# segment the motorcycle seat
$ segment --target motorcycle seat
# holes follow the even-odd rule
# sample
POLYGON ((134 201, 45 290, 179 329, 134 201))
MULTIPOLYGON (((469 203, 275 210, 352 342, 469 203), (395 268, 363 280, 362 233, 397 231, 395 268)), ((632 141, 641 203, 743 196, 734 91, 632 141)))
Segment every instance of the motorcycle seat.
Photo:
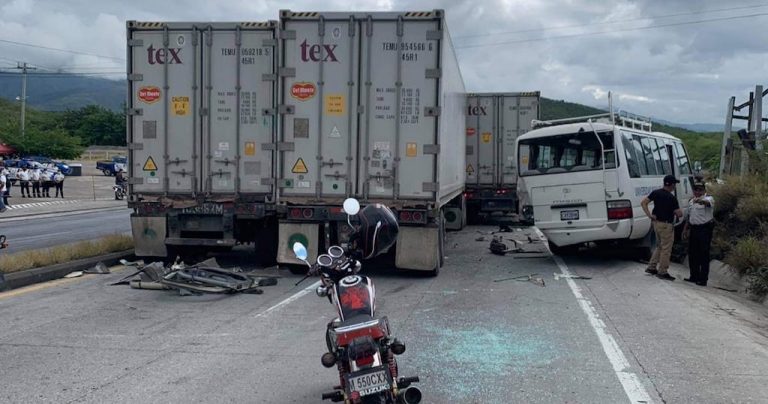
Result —
POLYGON ((366 314, 359 314, 340 322, 334 322, 334 328, 353 326, 354 325, 370 321, 371 321, 375 318, 371 316, 366 314))

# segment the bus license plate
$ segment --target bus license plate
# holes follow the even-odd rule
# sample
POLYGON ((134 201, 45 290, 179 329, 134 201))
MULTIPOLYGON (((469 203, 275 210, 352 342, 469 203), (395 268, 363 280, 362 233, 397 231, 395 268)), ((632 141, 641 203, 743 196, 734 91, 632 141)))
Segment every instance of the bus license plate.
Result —
POLYGON ((354 375, 350 375, 348 384, 351 391, 358 391, 361 397, 387 390, 391 387, 390 386, 386 368, 378 371, 354 375))
POLYGON ((579 218, 579 211, 577 210, 565 210, 560 212, 561 221, 562 220, 578 220, 579 218))

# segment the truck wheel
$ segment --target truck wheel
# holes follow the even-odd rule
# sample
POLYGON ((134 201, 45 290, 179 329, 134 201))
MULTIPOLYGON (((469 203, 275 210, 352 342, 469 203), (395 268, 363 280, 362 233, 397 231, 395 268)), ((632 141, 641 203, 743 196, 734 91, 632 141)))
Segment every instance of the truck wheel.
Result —
POLYGON ((110 176, 112 175, 110 171, 111 170, 107 170, 106 169, 102 170, 102 171, 105 176, 110 176))

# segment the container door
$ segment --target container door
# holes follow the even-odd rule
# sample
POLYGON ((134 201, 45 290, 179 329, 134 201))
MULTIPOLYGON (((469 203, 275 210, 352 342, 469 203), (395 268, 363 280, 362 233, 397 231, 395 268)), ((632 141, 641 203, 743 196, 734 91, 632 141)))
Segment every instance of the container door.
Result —
POLYGON ((322 197, 342 198, 354 194, 356 158, 354 152, 357 148, 357 121, 358 87, 357 74, 359 54, 358 27, 353 19, 326 20, 321 16, 319 21, 316 17, 307 20, 295 19, 285 20, 282 33, 284 72, 282 80, 282 123, 281 162, 279 182, 281 196, 322 197))
POLYGON ((498 179, 500 187, 515 187, 517 183, 518 172, 516 164, 517 157, 515 147, 516 139, 531 130, 531 121, 538 118, 539 96, 511 95, 499 96, 499 126, 500 138, 498 144, 499 150, 497 163, 499 175, 498 179))
POLYGON ((469 100, 467 126, 467 184, 490 186, 494 185, 494 180, 496 168, 495 164, 497 151, 495 146, 496 120, 496 96, 477 96, 469 100), (474 153, 469 154, 470 150, 474 153))
MULTIPOLYGON (((274 48, 271 43, 274 35, 272 30, 218 29, 214 27, 203 32, 204 46, 203 60, 206 103, 209 113, 204 123, 203 151, 203 171, 205 175, 205 191, 214 194, 272 194, 271 184, 273 153, 270 149, 273 143, 274 113, 274 79, 270 77, 274 72, 274 48)), ((256 23, 267 25, 271 23, 256 23)))
POLYGON ((189 194, 201 190, 197 180, 200 176, 200 168, 197 159, 201 135, 200 121, 196 112, 200 104, 200 33, 193 29, 169 29, 165 31, 156 23, 133 23, 129 26, 130 40, 129 81, 130 91, 129 142, 134 145, 129 154, 131 180, 133 193, 162 194, 189 194), (153 30, 139 30, 143 25, 159 27, 153 30))
POLYGON ((439 30, 439 22, 432 20, 392 20, 384 21, 368 20, 363 22, 361 81, 371 84, 364 89, 362 101, 364 113, 361 117, 361 173, 359 184, 364 199, 390 198, 399 199, 433 199, 437 190, 436 165, 438 108, 439 52, 440 41, 430 32, 439 30))

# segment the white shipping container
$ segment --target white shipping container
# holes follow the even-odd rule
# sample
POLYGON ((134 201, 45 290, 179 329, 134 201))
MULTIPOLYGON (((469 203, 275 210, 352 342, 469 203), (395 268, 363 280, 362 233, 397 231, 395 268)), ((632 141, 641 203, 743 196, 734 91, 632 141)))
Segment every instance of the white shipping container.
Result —
POLYGON ((333 204, 345 197, 354 196, 364 201, 375 200, 399 206, 417 203, 440 207, 462 192, 464 185, 464 165, 465 135, 464 124, 465 90, 442 10, 429 12, 329 13, 281 11, 281 101, 282 125, 278 147, 281 157, 278 173, 278 201, 285 202, 325 201, 333 204))
POLYGON ((273 150, 276 122, 276 74, 276 22, 215 23, 145 22, 128 21, 128 70, 129 83, 128 110, 129 174, 131 178, 131 195, 178 195, 191 196, 198 193, 210 195, 261 195, 272 200, 273 192, 273 150))
POLYGON ((515 143, 517 138, 531 130, 531 121, 539 118, 540 92, 522 92, 520 93, 487 93, 467 95, 466 122, 466 184, 468 188, 485 188, 494 189, 509 188, 514 189, 517 183, 517 175, 515 143))

